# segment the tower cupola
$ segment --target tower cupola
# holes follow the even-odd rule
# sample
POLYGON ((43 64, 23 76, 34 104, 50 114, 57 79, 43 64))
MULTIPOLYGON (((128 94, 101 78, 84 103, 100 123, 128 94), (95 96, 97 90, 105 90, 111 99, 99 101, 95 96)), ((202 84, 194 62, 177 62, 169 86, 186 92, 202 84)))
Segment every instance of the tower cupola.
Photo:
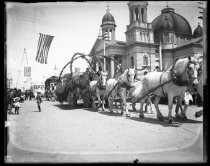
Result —
POLYGON ((110 40, 115 40, 115 26, 116 28, 115 20, 111 13, 110 12, 109 5, 107 5, 107 11, 105 15, 103 16, 102 21, 101 27, 102 29, 102 35, 105 35, 103 34, 108 33, 109 39, 110 40))

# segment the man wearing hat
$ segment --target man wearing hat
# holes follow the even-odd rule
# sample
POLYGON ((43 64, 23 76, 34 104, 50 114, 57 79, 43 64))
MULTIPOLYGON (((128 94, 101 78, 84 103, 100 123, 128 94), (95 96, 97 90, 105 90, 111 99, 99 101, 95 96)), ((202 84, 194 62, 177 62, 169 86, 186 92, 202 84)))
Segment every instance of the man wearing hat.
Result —
POLYGON ((16 97, 15 96, 13 105, 15 109, 15 114, 19 114, 20 103, 19 102, 20 98, 18 97, 16 97))
POLYGON ((41 111, 41 102, 42 104, 41 92, 40 93, 38 90, 36 99, 37 101, 37 105, 40 113, 41 111))
POLYGON ((14 99, 14 94, 12 90, 10 90, 10 92, 8 96, 8 113, 11 114, 12 114, 13 102, 14 102, 13 97, 14 99))

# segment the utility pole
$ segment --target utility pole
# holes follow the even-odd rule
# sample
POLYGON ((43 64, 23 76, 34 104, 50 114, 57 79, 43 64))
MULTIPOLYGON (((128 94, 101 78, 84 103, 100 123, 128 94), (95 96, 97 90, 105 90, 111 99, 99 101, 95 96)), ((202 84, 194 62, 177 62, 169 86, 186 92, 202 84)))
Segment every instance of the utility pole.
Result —
POLYGON ((162 42, 160 40, 159 51, 159 56, 160 60, 159 58, 160 62, 159 60, 160 64, 160 68, 162 72, 162 42))
POLYGON ((28 61, 26 52, 26 48, 24 48, 24 52, 22 58, 20 67, 17 80, 16 87, 17 88, 19 80, 20 72, 21 72, 22 64, 25 54, 26 56, 27 64, 28 66, 28 61))
POLYGON ((104 71, 106 71, 106 63, 105 50, 106 45, 105 47, 106 44, 106 41, 109 40, 109 36, 108 32, 105 32, 105 33, 100 36, 100 35, 97 37, 102 37, 102 38, 104 42, 104 50, 103 48, 104 53, 104 57, 103 61, 104 65, 104 71))

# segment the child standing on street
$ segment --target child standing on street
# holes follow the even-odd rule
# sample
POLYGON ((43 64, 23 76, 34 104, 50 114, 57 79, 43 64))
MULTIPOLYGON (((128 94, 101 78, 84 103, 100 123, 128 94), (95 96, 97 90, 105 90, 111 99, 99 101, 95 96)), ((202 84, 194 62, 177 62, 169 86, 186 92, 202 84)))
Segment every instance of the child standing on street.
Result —
POLYGON ((15 114, 19 114, 19 110, 20 106, 19 99, 20 101, 19 97, 15 97, 17 98, 14 98, 14 102, 13 105, 15 109, 15 114))
POLYGON ((37 105, 40 113, 41 111, 41 106, 42 100, 40 92, 37 93, 36 101, 37 99, 37 105))

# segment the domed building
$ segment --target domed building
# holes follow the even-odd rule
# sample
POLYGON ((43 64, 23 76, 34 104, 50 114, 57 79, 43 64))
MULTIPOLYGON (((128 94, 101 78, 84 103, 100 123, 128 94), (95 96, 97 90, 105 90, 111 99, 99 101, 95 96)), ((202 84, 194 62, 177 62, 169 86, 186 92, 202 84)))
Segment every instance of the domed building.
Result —
POLYGON ((155 42, 159 42, 160 41, 164 43, 173 43, 177 44, 177 45, 185 40, 189 40, 193 38, 192 34, 192 30, 189 23, 188 22, 184 17, 176 13, 175 12, 173 8, 171 8, 167 7, 161 11, 161 15, 160 15, 152 21, 152 26, 154 30, 154 38, 155 42))
POLYGON ((203 30, 201 26, 200 25, 199 23, 197 27, 193 32, 193 37, 196 38, 204 36, 203 35, 203 30))
POLYGON ((193 56, 198 54, 202 54, 203 50, 202 39, 201 34, 199 37, 201 27, 197 27, 192 34, 192 29, 188 21, 182 16, 176 13, 174 9, 167 6, 167 7, 162 10, 160 15, 155 18, 152 22, 152 26, 154 31, 154 41, 159 44, 159 64, 161 69, 163 70, 167 70, 170 66, 174 64, 177 59, 183 58, 188 56, 189 55, 193 56))
POLYGON ((108 71, 110 77, 114 77, 114 75, 116 68, 116 64, 113 59, 118 62, 122 64, 123 69, 133 66, 137 68, 137 74, 140 78, 142 76, 145 70, 153 71, 157 65, 163 70, 167 70, 170 66, 174 64, 177 59, 186 57, 190 55, 202 54, 203 50, 202 39, 202 29, 199 24, 192 34, 192 29, 188 21, 182 16, 175 12, 174 8, 167 7, 162 10, 159 16, 158 16, 150 23, 147 22, 147 13, 148 1, 131 1, 127 3, 129 11, 129 25, 126 26, 126 41, 117 41, 115 38, 116 23, 114 18, 110 12, 109 7, 106 13, 103 17, 101 26, 102 30, 102 37, 107 33, 109 37, 108 41, 100 37, 97 38, 94 45, 91 50, 90 54, 94 54, 97 53, 97 56, 104 55, 107 57, 102 64, 97 64, 95 66, 102 65, 104 69, 108 71))

